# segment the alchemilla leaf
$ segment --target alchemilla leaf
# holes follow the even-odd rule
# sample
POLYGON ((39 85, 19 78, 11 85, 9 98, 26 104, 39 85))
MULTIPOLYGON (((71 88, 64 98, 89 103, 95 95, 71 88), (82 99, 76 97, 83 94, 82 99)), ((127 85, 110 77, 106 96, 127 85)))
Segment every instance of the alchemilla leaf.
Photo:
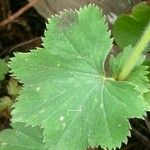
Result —
POLYGON ((130 126, 127 118, 141 117, 147 109, 147 104, 144 100, 140 92, 131 84, 126 81, 119 82, 112 78, 105 78, 105 72, 104 65, 106 57, 111 49, 112 41, 105 22, 105 18, 97 7, 93 5, 89 5, 77 11, 66 11, 57 16, 52 17, 49 21, 43 42, 44 48, 24 54, 20 53, 15 54, 15 58, 13 58, 10 67, 12 68, 13 76, 16 76, 24 85, 17 102, 14 106, 13 115, 13 122, 24 122, 29 125, 41 125, 44 130, 44 140, 50 150, 86 150, 87 146, 96 147, 99 145, 103 148, 111 149, 121 146, 121 142, 126 142, 126 136, 130 135, 129 130, 130 126))

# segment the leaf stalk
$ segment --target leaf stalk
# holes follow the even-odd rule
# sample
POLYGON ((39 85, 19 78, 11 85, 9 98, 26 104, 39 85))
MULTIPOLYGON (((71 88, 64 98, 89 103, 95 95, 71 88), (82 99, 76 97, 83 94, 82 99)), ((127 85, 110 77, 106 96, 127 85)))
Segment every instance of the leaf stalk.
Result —
POLYGON ((118 78, 119 81, 125 80, 132 70, 137 62, 137 61, 139 58, 141 54, 146 48, 148 45, 150 41, 150 24, 149 22, 148 26, 147 26, 145 31, 140 40, 136 45, 128 60, 127 59, 123 67, 122 66, 122 70, 119 75, 118 78))

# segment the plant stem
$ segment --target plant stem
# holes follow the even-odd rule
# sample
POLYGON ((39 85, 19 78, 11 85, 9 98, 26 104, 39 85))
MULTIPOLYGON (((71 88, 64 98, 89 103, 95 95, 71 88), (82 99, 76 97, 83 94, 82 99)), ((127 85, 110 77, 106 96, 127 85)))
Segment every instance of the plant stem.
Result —
POLYGON ((126 61, 122 69, 122 70, 119 75, 118 80, 122 80, 121 81, 126 79, 126 78, 132 70, 134 67, 141 54, 145 49, 148 45, 150 41, 150 23, 149 23, 143 35, 140 40, 133 49, 134 49, 130 56, 128 60, 126 60, 126 61))

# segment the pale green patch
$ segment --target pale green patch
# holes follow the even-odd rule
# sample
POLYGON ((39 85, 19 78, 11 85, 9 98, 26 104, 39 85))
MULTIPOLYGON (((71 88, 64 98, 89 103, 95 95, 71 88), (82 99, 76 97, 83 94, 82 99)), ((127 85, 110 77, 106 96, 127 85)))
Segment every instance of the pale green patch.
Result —
POLYGON ((5 78, 5 74, 8 73, 8 68, 7 64, 4 60, 0 59, 0 81, 4 79, 5 78))

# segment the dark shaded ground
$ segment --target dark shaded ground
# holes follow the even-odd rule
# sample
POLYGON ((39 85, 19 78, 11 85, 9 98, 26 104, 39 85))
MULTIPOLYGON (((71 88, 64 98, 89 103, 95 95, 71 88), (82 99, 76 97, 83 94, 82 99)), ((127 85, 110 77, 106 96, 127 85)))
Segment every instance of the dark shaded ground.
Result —
MULTIPOLYGON (((25 51, 29 49, 29 48, 33 48, 40 45, 40 40, 38 39, 33 39, 36 37, 42 36, 44 31, 45 25, 45 21, 42 17, 38 15, 34 9, 29 9, 28 11, 24 13, 14 21, 12 23, 1 28, 0 29, 0 57, 5 57, 8 55, 10 55, 19 48, 20 51, 25 51), (32 40, 29 44, 24 43, 24 42, 32 40), (17 45, 19 44, 22 44, 22 46, 17 45)), ((12 14, 18 10, 22 7, 27 3, 25 0, 9 0, 1 0, 0 3, 0 19, 1 21, 5 19, 12 14)))
MULTIPOLYGON (((4 58, 8 56, 13 56, 13 52, 18 51, 26 52, 30 49, 35 47, 40 46, 41 42, 40 38, 43 34, 45 26, 45 20, 32 8, 19 17, 14 21, 10 24, 0 28, 0 58, 4 58)), ((131 129, 132 137, 128 139, 130 140, 129 141, 127 145, 123 145, 121 149, 119 150, 150 150, 150 116, 148 113, 148 117, 145 117, 145 120, 133 119, 130 120, 132 127, 132 131, 131 129)), ((11 14, 15 12, 27 3, 25 0, 0 0, 0 21, 1 21, 7 18, 11 14)), ((2 112, 0 112, 0 131, 11 126, 9 124, 10 120, 10 113, 6 110, 2 112)), ((0 97, 7 95, 9 96, 7 92, 6 87, 10 78, 8 74, 5 80, 6 81, 1 82, 0 85, 0 97)))

